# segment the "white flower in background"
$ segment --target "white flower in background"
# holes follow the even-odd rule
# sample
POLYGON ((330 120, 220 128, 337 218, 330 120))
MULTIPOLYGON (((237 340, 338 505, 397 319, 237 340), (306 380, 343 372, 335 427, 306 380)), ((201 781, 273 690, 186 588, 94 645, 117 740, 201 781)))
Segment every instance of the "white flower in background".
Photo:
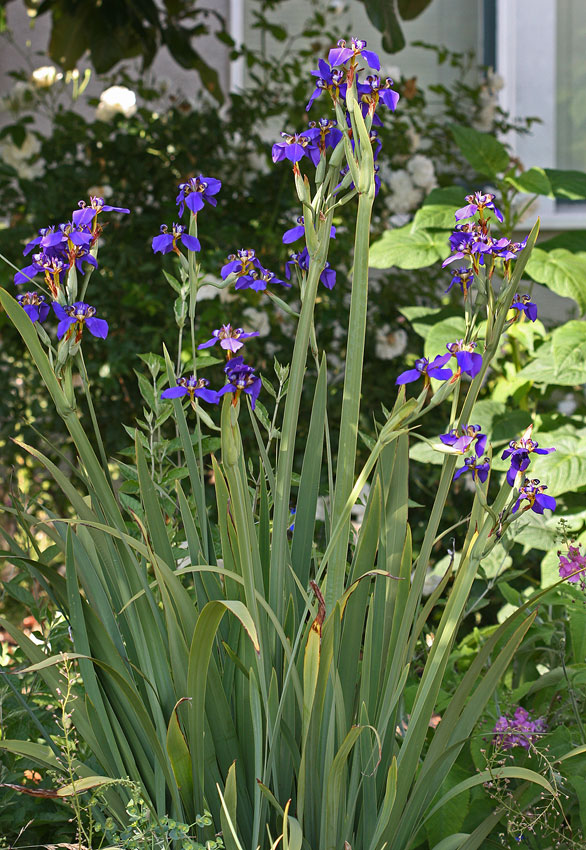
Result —
POLYGON ((567 416, 572 416, 577 408, 577 401, 575 396, 571 393, 567 393, 564 397, 557 405, 557 409, 560 414, 567 416))
POLYGON ((408 337, 405 329, 397 329, 393 331, 387 323, 376 330, 375 341, 375 353, 378 358, 384 360, 390 360, 402 354, 406 348, 408 337))
POLYGON ((89 197, 101 197, 107 200, 109 198, 113 196, 113 190, 111 186, 107 184, 102 185, 96 185, 92 186, 88 189, 88 193, 89 197))
POLYGON ((32 88, 28 82, 18 81, 13 86, 11 91, 0 99, 0 111, 10 111, 16 114, 27 105, 30 105, 33 101, 33 92, 32 88))
POLYGON ((362 524, 370 489, 370 484, 365 484, 360 493, 357 501, 351 510, 351 521, 354 528, 357 532, 359 530, 362 524))
POLYGON ((137 109, 136 104, 136 95, 132 90, 124 86, 111 86, 100 94, 100 100, 95 114, 97 119, 105 121, 109 121, 117 114, 121 114, 128 118, 134 115, 137 109))
POLYGON ((427 192, 436 187, 437 183, 434 166, 431 159, 421 154, 417 154, 411 158, 407 165, 407 170, 415 186, 423 189, 427 192))
POLYGON ((408 172, 402 168, 394 171, 391 175, 389 181, 391 192, 387 197, 387 205, 393 213, 408 213, 417 207, 423 198, 423 190, 415 186, 408 172))
POLYGON ((41 66, 33 71, 31 75, 31 81, 36 88, 49 88, 57 81, 61 79, 63 75, 57 72, 57 69, 53 66, 41 66))
POLYGON ((270 334, 271 327, 266 312, 260 311, 252 307, 248 307, 243 311, 243 315, 246 319, 247 330, 258 331, 259 337, 264 337, 270 334))
POLYGON ((9 140, 0 141, 0 157, 4 163, 14 168, 21 179, 27 179, 31 180, 39 176, 44 172, 43 162, 29 163, 28 160, 40 152, 41 148, 41 144, 37 137, 27 131, 21 148, 9 140))
POLYGON ((411 122, 408 122, 406 131, 406 135, 409 142, 410 148, 412 152, 416 152, 420 148, 421 142, 421 136, 415 129, 411 122))

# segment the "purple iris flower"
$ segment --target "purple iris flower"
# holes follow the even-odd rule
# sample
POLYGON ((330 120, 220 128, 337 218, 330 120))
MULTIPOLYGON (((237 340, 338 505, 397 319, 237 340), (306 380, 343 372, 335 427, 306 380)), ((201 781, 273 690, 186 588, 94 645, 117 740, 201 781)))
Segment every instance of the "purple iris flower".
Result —
POLYGON ((377 54, 372 51, 366 49, 367 41, 352 37, 349 48, 345 40, 338 41, 336 48, 330 49, 328 56, 328 61, 333 67, 345 64, 350 59, 360 56, 367 62, 369 66, 375 70, 380 70, 380 60, 377 54))
MULTIPOLYGON (((300 215, 297 219, 297 225, 294 227, 288 230, 283 234, 282 241, 285 244, 290 244, 301 238, 305 234, 304 223, 304 217, 300 215)), ((336 228, 332 225, 330 232, 330 238, 335 238, 336 228)))
MULTIPOLYGON (((286 262, 285 269, 285 274, 288 280, 291 278, 292 268, 296 266, 303 272, 309 271, 310 257, 306 247, 300 252, 294 252, 290 255, 290 259, 286 262)), ((335 270, 331 268, 329 262, 326 262, 323 270, 320 275, 320 282, 331 291, 335 285, 336 279, 336 274, 335 270)))
POLYGON ((177 385, 161 392, 161 399, 171 399, 178 398, 188 395, 193 406, 196 397, 200 398, 209 403, 218 403, 220 395, 218 392, 207 389, 209 385, 209 380, 202 378, 197 378, 194 374, 189 377, 181 377, 177 379, 177 385))
POLYGON ((483 218, 483 212, 486 208, 492 210, 499 222, 503 222, 504 219, 502 214, 494 204, 495 195, 491 193, 482 193, 477 191, 473 194, 466 196, 467 205, 457 210, 455 214, 456 222, 465 219, 470 218, 478 212, 483 218))
POLYGON ((459 429, 453 429, 447 433, 439 435, 440 440, 446 445, 450 446, 455 451, 459 453, 464 454, 468 451, 474 442, 476 442, 474 449, 478 459, 484 455, 487 440, 487 436, 481 433, 481 425, 464 425, 459 429))
POLYGON ((519 508, 522 501, 528 501, 528 505, 524 507, 522 512, 529 510, 539 514, 543 514, 545 509, 555 511, 556 507, 556 500, 543 492, 547 489, 547 485, 541 485, 538 479, 525 479, 524 485, 520 489, 519 496, 512 509, 512 513, 516 513, 519 508))
POLYGON ((254 408, 261 389, 261 379, 256 375, 253 367, 244 364, 242 356, 237 356, 228 360, 224 370, 226 374, 228 382, 224 385, 218 393, 218 397, 232 391, 235 395, 235 403, 242 391, 250 396, 252 409, 254 408))
MULTIPOLYGON (((44 239, 49 238, 54 234, 57 229, 56 225, 52 225, 38 230, 39 235, 27 243, 23 252, 24 257, 34 248, 40 246, 44 239)), ((57 242, 61 242, 60 237, 57 242)))
POLYGON ((311 71, 311 74, 317 78, 316 86, 306 107, 306 111, 309 111, 314 101, 320 96, 323 91, 328 91, 334 102, 346 97, 347 88, 346 81, 346 72, 342 69, 331 68, 329 64, 321 58, 318 62, 318 70, 311 71))
POLYGON ((499 240, 499 244, 502 243, 495 254, 496 257, 504 261, 516 259, 519 253, 526 247, 527 237, 521 242, 512 242, 506 239, 499 240))
POLYGON ((319 163, 321 154, 319 148, 314 144, 309 136, 303 133, 291 135, 283 132, 280 134, 284 141, 279 143, 275 143, 272 147, 272 159, 274 163, 287 159, 297 166, 297 163, 306 155, 316 167, 319 163))
POLYGON ((389 110, 394 111, 400 98, 399 94, 390 87, 393 85, 393 80, 388 78, 383 82, 380 77, 373 75, 368 75, 364 82, 357 82, 357 88, 361 103, 361 107, 364 117, 368 114, 373 115, 379 102, 381 100, 389 110))
POLYGON ((253 282, 253 271, 262 269, 262 265, 256 256, 254 249, 239 249, 236 254, 229 255, 227 259, 228 261, 221 269, 221 276, 223 280, 226 280, 230 274, 235 274, 241 279, 246 281, 243 288, 245 288, 253 282))
POLYGON ((531 322, 535 322, 537 318, 537 305, 531 301, 530 296, 526 294, 520 295, 517 293, 511 306, 511 309, 518 311, 516 316, 515 321, 524 313, 531 322))
POLYGON ((131 213, 129 209, 116 207, 105 203, 104 198, 97 196, 91 196, 89 206, 83 201, 78 202, 79 209, 73 212, 72 217, 74 224, 81 226, 89 226, 100 213, 112 211, 127 214, 131 213))
POLYGON ((55 301, 52 305, 59 322, 57 329, 57 336, 60 340, 67 333, 66 339, 70 337, 75 327, 76 332, 75 343, 80 342, 84 326, 87 326, 88 331, 95 337, 105 339, 108 334, 108 325, 106 321, 95 316, 96 308, 84 302, 75 302, 71 305, 62 305, 55 301))
POLYGON ((178 185, 179 192, 176 198, 176 203, 179 207, 179 217, 183 215, 185 205, 193 214, 197 214, 204 206, 204 201, 215 207, 217 204, 217 200, 214 196, 221 190, 221 181, 215 178, 200 176, 191 178, 178 185))
POLYGON ((242 328, 233 328, 229 323, 212 332, 212 338, 198 346, 198 350, 210 348, 218 342, 223 349, 230 353, 236 353, 243 345, 245 340, 259 335, 258 331, 245 333, 242 328))
POLYGON ((56 299, 60 289, 66 278, 70 265, 68 261, 63 258, 63 252, 58 253, 55 249, 49 249, 33 255, 31 264, 15 274, 13 282, 17 285, 27 283, 39 273, 44 273, 45 281, 50 291, 53 298, 56 299))
POLYGON ((479 458, 473 457, 465 458, 464 466, 459 468, 455 473, 452 480, 457 480, 463 473, 471 473, 474 481, 478 480, 482 483, 485 483, 488 477, 490 467, 490 463, 486 457, 482 463, 479 462, 479 458))
POLYGON ((163 254, 173 251, 179 255, 180 253, 177 243, 178 239, 189 251, 201 251, 201 246, 199 240, 195 237, 190 235, 186 232, 186 228, 182 225, 174 223, 170 234, 167 226, 163 224, 160 228, 160 235, 153 238, 152 243, 153 253, 161 252, 163 254))
POLYGON ((532 434, 533 424, 531 424, 525 431, 519 440, 510 442, 509 447, 503 452, 502 457, 503 460, 511 459, 511 465, 507 473, 507 482, 510 486, 514 486, 517 474, 526 470, 530 463, 530 454, 546 455, 555 451, 555 448, 539 448, 539 444, 531 439, 532 434))
POLYGON ((304 131, 304 135, 308 136, 314 143, 316 142, 321 153, 324 154, 327 148, 335 148, 343 137, 342 131, 337 128, 337 121, 324 118, 320 118, 318 122, 313 121, 309 123, 308 130, 304 131))
POLYGON ((443 368, 450 359, 452 354, 448 354, 436 356, 431 362, 425 357, 419 359, 415 361, 415 368, 404 372, 396 378, 396 384, 402 385, 413 382, 424 376, 425 385, 429 384, 431 378, 438 380, 449 380, 452 376, 452 370, 443 368))
POLYGON ((28 292, 17 296, 17 301, 23 308, 32 322, 44 322, 47 318, 50 311, 50 307, 47 303, 44 295, 33 292, 28 292))
POLYGON ((456 283, 459 285, 464 296, 466 299, 470 286, 473 284, 474 274, 472 269, 465 267, 459 267, 454 273, 449 286, 444 292, 448 293, 456 283))
POLYGON ((495 746, 504 751, 519 746, 529 750, 534 742, 547 732, 547 726, 544 716, 533 720, 527 710, 518 705, 512 718, 507 715, 501 715, 498 719, 493 730, 495 746))
POLYGON ((482 366, 482 356, 474 352, 477 342, 464 343, 462 339, 446 345, 450 355, 455 357, 458 365, 458 373, 463 373, 469 375, 472 379, 478 374, 482 366))

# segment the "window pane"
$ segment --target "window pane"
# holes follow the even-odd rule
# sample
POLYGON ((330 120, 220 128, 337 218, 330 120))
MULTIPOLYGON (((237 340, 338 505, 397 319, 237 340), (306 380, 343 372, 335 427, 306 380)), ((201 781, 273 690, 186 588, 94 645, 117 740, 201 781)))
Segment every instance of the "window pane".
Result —
POLYGON ((586 170, 586 0, 557 0, 557 69, 556 91, 557 95, 556 112, 556 167, 566 169, 586 170))

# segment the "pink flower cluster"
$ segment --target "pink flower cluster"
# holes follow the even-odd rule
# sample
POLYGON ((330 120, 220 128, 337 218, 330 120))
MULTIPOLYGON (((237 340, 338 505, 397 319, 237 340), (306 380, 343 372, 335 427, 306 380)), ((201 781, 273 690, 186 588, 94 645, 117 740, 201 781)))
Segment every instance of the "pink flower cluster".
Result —
POLYGON ((558 552, 559 560, 559 574, 561 578, 566 578, 569 582, 576 583, 580 582, 582 587, 586 587, 586 555, 581 554, 579 546, 575 546, 569 545, 567 554, 565 556, 558 552))
POLYGON ((548 730, 543 717, 532 720, 527 710, 518 705, 512 718, 506 715, 501 715, 498 719, 493 730, 495 746, 502 750, 509 750, 516 746, 521 746, 528 750, 533 742, 548 730))

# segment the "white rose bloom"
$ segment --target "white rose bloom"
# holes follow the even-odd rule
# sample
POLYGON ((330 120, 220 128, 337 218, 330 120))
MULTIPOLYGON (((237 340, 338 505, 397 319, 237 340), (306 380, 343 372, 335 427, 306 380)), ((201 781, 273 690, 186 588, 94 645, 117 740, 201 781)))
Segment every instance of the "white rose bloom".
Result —
POLYGON ((405 329, 397 329, 392 331, 389 325, 386 324, 376 330, 375 343, 375 353, 378 358, 384 360, 390 360, 402 354, 406 347, 408 338, 405 329))
POLYGON ((423 155, 419 154, 412 157, 407 166, 407 170, 415 186, 423 189, 428 192, 437 186, 436 176, 432 160, 423 155))
POLYGON ((389 186, 392 192, 397 194, 408 193, 412 191, 414 187, 410 176, 406 170, 402 169, 397 169, 392 172, 389 178, 389 186))
POLYGON ((100 100, 95 114, 97 119, 105 121, 109 121, 117 114, 121 114, 128 118, 135 114, 137 109, 136 104, 136 95, 132 90, 124 86, 112 86, 104 91, 100 96, 100 100))
POLYGON ((101 197, 106 200, 113 196, 113 190, 111 186, 107 184, 103 185, 96 185, 92 186, 88 189, 88 193, 89 197, 101 197))
POLYGON ((243 312, 243 314, 246 318, 247 330, 258 331, 261 338, 269 335, 271 328, 266 312, 257 310, 252 307, 247 307, 243 312))
POLYGON ((390 210, 394 213, 407 213, 417 207, 423 198, 423 191, 419 188, 415 187, 409 174, 406 170, 401 169, 392 173, 389 182, 391 193, 387 198, 387 204, 390 210))
POLYGON ((14 168, 20 177, 24 179, 33 179, 39 176, 43 173, 43 164, 39 162, 31 164, 27 162, 31 157, 39 153, 41 146, 40 142, 32 133, 27 133, 21 147, 19 147, 11 141, 6 141, 0 142, 0 157, 4 163, 14 168))
POLYGON ((36 88, 50 88, 56 81, 62 77, 62 75, 58 73, 54 66, 41 66, 33 71, 31 75, 31 81, 36 88))

